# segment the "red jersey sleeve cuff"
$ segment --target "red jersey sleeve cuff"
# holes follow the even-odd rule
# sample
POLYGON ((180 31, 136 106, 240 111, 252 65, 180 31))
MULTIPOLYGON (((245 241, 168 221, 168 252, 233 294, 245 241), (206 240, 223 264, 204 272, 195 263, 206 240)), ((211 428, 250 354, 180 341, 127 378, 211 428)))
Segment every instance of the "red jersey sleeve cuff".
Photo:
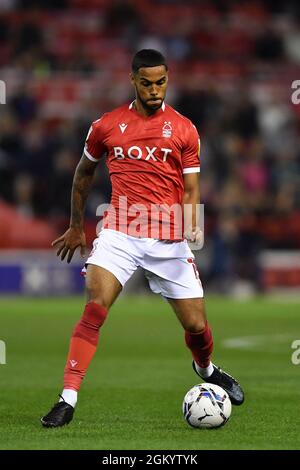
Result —
POLYGON ((183 170, 183 174, 196 173, 200 172, 200 167, 191 167, 189 168, 184 168, 183 170))
POLYGON ((90 160, 94 162, 98 162, 99 160, 94 158, 87 150, 85 147, 84 152, 85 156, 90 160))

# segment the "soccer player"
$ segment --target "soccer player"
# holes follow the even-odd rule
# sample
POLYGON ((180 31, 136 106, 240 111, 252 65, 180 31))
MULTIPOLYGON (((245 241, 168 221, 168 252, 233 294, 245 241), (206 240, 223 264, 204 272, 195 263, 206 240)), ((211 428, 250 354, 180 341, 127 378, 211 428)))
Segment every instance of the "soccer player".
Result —
POLYGON ((77 247, 84 254, 86 242, 83 228, 84 208, 98 161, 105 157, 109 171, 112 187, 111 203, 106 212, 103 228, 94 242, 93 249, 85 264, 87 300, 82 317, 73 330, 64 375, 64 386, 58 402, 41 420, 44 427, 60 427, 72 420, 80 386, 96 350, 100 331, 110 309, 127 281, 140 265, 144 270, 152 291, 165 297, 173 309, 185 332, 185 342, 193 357, 193 369, 204 381, 216 384, 226 390, 233 404, 240 405, 244 400, 244 394, 238 382, 211 362, 213 347, 212 333, 206 318, 202 286, 188 241, 200 244, 202 234, 196 223, 196 206, 199 202, 200 142, 197 130, 190 121, 164 102, 168 81, 168 67, 162 53, 151 49, 145 49, 136 53, 133 59, 130 77, 137 98, 130 104, 126 104, 104 115, 92 124, 87 137, 83 155, 76 169, 72 190, 70 227, 63 235, 53 242, 53 246, 58 245, 57 255, 70 262, 77 247), (172 208, 182 208, 185 203, 193 207, 190 226, 180 227, 181 219, 172 208))

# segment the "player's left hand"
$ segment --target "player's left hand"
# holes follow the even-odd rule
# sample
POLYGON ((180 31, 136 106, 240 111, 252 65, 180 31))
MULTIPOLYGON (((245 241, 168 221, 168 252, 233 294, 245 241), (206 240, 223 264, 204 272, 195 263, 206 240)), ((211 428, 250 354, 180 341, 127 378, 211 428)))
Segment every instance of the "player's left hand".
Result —
POLYGON ((187 241, 195 243, 197 245, 202 245, 204 240, 204 236, 203 231, 199 228, 201 227, 196 227, 192 228, 188 228, 188 229, 184 231, 184 237, 187 241))

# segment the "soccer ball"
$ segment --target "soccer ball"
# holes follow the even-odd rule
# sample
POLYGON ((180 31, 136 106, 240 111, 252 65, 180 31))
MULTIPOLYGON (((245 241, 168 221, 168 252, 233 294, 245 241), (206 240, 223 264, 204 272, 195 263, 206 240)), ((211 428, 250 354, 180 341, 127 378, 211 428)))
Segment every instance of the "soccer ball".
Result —
POLYGON ((221 388, 220 386, 208 383, 204 383, 193 386, 186 394, 183 401, 183 416, 190 426, 198 428, 215 428, 224 425, 228 420, 231 414, 231 402, 226 391, 221 388))

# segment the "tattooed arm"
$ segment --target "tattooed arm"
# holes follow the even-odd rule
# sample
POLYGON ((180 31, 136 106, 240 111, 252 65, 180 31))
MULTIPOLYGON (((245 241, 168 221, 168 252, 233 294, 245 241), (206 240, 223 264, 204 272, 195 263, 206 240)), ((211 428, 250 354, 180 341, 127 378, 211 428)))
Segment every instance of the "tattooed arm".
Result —
POLYGON ((92 183, 94 174, 97 164, 88 159, 85 155, 83 155, 77 166, 74 177, 73 182, 71 200, 71 209, 70 228, 60 237, 52 242, 52 246, 60 245, 56 255, 61 257, 62 261, 68 254, 67 261, 69 264, 78 246, 83 257, 85 253, 86 243, 86 239, 83 226, 84 218, 84 211, 85 205, 92 183))

